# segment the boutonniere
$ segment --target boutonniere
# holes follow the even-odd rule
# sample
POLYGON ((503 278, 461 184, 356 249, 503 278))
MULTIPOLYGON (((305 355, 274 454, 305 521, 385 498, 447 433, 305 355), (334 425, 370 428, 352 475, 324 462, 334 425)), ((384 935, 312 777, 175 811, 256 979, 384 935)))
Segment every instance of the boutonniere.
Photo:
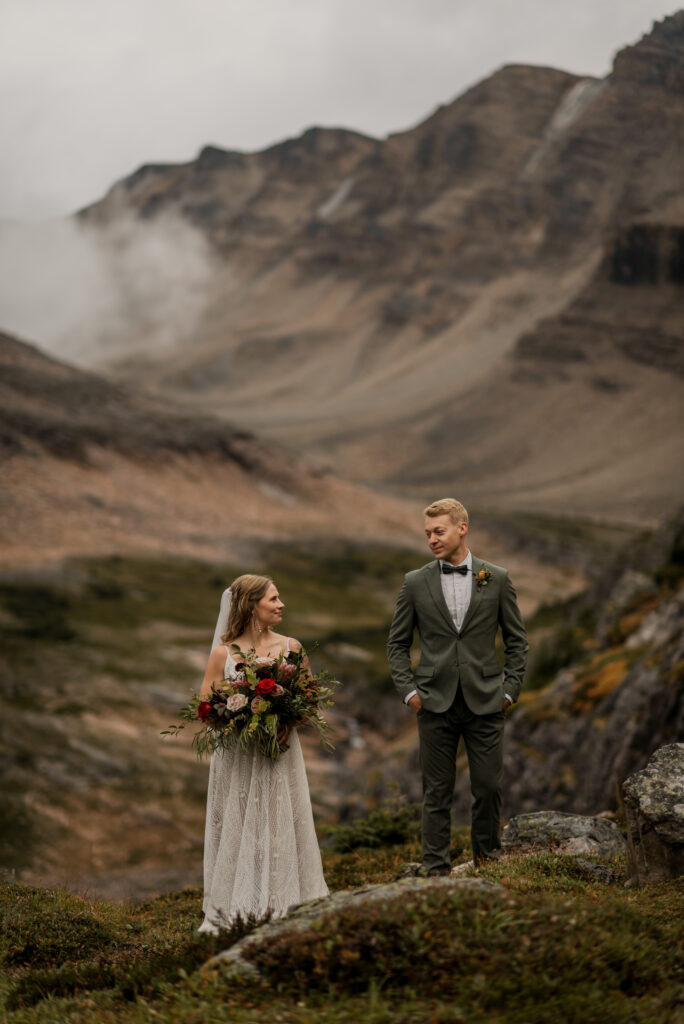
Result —
POLYGON ((478 592, 482 587, 486 586, 491 579, 493 575, 492 571, 485 566, 477 574, 476 579, 478 592))

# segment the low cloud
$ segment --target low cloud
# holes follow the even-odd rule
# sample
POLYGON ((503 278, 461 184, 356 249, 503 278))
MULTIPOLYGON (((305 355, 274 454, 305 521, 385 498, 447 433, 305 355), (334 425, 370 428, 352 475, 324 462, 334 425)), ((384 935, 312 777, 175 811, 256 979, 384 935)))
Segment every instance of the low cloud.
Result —
POLYGON ((60 358, 85 367, 103 367, 138 354, 156 356, 161 350, 170 352, 190 338, 205 306, 215 266, 210 247, 202 233, 180 218, 169 214, 145 222, 128 215, 105 227, 92 227, 71 219, 35 224, 0 224, 0 328, 36 344, 60 358))

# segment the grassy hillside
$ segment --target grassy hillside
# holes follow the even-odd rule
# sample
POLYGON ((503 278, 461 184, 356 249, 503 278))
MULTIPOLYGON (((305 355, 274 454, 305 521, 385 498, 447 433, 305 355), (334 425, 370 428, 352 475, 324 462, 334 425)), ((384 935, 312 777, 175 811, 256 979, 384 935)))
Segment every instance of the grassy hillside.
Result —
MULTIPOLYGON (((624 863, 610 862, 618 881, 610 886, 587 878, 579 861, 547 854, 507 860, 477 873, 502 885, 506 892, 416 892, 399 902, 379 902, 359 913, 331 912, 321 925, 257 955, 264 983, 229 982, 221 968, 203 969, 208 957, 237 940, 254 921, 216 939, 197 935, 202 892, 153 871, 172 866, 181 880, 200 867, 207 766, 197 762, 187 743, 165 743, 158 735, 201 672, 221 589, 241 568, 167 559, 159 562, 111 559, 74 561, 55 571, 0 580, 0 735, 7 782, 0 803, 0 853, 6 881, 0 888, 0 1019, 12 1024, 203 1024, 207 1022, 327 1024, 421 1024, 425 1021, 486 1024, 684 1024, 683 881, 646 890, 624 889, 624 863), (10 881, 12 870, 25 871, 34 858, 36 874, 101 878, 125 872, 125 892, 174 892, 131 905, 73 896, 64 887, 39 888, 10 881)), ((338 752, 326 765, 322 790, 345 799, 354 787, 368 807, 380 797, 368 751, 355 751, 344 723, 352 714, 383 743, 383 729, 397 737, 390 715, 397 713, 383 654, 387 620, 407 557, 406 552, 354 548, 316 555, 315 572, 307 549, 292 547, 269 551, 268 561, 288 602, 287 631, 321 647, 314 655, 344 678, 337 712, 338 752)), ((332 891, 393 880, 406 862, 419 858, 415 813, 408 805, 321 828, 325 873, 332 891)), ((539 658, 533 685, 541 687, 558 666, 540 645, 565 621, 578 632, 567 640, 564 658, 573 659, 597 624, 578 606, 542 607, 531 623, 539 658)), ((455 830, 451 855, 456 861, 468 858, 468 829, 455 830)))
MULTIPOLYGON (((236 927, 216 938, 196 935, 202 895, 198 889, 188 889, 134 906, 87 901, 64 893, 15 885, 3 885, 0 1003, 7 1024, 83 1024, 203 1024, 207 1022, 327 1024, 421 1024, 425 1021, 492 1024, 671 1024, 682 1019, 684 882, 642 890, 624 889, 624 864, 609 861, 619 880, 614 886, 587 880, 579 862, 547 853, 510 859, 477 873, 506 887, 504 894, 440 890, 367 906, 358 912, 331 912, 318 928, 277 942, 257 957, 263 982, 228 981, 222 968, 203 969, 208 957, 236 941, 250 925, 236 927)), ((403 863, 417 856, 414 841, 402 845, 324 854, 325 872, 332 889, 392 880, 403 863)))
MULTIPOLYGON (((143 894, 181 886, 199 877, 208 766, 190 748, 191 729, 173 741, 160 736, 202 677, 222 590, 245 566, 210 566, 185 559, 139 560, 116 558, 72 560, 53 570, 3 576, 0 582, 0 752, 6 783, 0 795, 0 868, 22 871, 24 880, 44 879, 102 891, 98 881, 109 873, 126 872, 137 888, 122 884, 122 894, 143 894), (155 876, 155 863, 162 872, 169 870, 169 848, 179 874, 155 876), (153 873, 147 878, 140 869, 144 863, 153 873)), ((281 547, 264 555, 287 603, 285 629, 313 648, 312 661, 331 668, 343 682, 333 716, 338 753, 320 765, 326 779, 325 800, 340 804, 349 790, 364 788, 343 772, 345 755, 350 749, 350 718, 375 725, 398 715, 384 654, 390 606, 410 554, 389 549, 339 549, 334 553, 317 552, 314 572, 310 551, 281 547)))
MULTIPOLYGON (((201 679, 222 589, 238 573, 255 566, 252 557, 242 565, 213 565, 176 557, 157 560, 111 557, 68 560, 62 566, 0 576, 0 752, 7 784, 0 795, 0 868, 18 871, 21 882, 57 884, 109 898, 144 897, 190 885, 200 878, 207 768, 190 749, 190 730, 171 741, 160 736, 201 679)), ((404 571, 426 560, 421 552, 351 545, 315 550, 292 544, 263 549, 260 562, 274 575, 286 602, 285 630, 313 649, 312 662, 329 668, 342 680, 330 718, 336 745, 334 756, 320 756, 317 746, 304 735, 314 809, 320 823, 348 819, 378 806, 397 782, 408 797, 416 800, 415 729, 391 686, 385 651, 387 628, 404 571)), ((592 608, 574 610, 574 600, 544 605, 527 618, 532 650, 528 690, 545 687, 558 669, 578 655, 595 626, 592 608)), ((529 563, 519 590, 524 601, 562 591, 564 570, 549 562, 529 563)), ((604 536, 583 533, 583 548, 604 549, 604 536)), ((555 554, 561 560, 572 555, 571 546, 555 554)), ((528 533, 528 544, 535 544, 538 531, 528 533)))

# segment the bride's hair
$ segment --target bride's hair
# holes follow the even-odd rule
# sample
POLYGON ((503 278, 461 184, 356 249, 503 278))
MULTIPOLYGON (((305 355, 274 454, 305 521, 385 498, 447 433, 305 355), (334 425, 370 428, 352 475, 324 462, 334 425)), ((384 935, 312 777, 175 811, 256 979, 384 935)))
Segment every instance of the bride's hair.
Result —
POLYGON ((270 585, 274 582, 270 577, 252 574, 244 574, 235 579, 230 585, 232 596, 226 631, 221 638, 222 643, 227 644, 243 634, 251 622, 256 604, 263 598, 270 585))

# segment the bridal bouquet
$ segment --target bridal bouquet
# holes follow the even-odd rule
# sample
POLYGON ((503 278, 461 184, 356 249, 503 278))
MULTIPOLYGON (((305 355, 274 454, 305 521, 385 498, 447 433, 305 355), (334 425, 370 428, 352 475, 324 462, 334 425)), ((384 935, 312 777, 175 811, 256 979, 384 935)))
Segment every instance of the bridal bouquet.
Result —
MULTIPOLYGON (((314 676, 305 663, 303 649, 279 655, 276 659, 255 656, 254 651, 238 652, 238 659, 233 673, 211 688, 211 694, 204 696, 196 695, 180 710, 179 715, 185 722, 202 723, 192 740, 199 757, 219 749, 229 749, 239 746, 242 751, 253 745, 263 754, 275 761, 289 745, 279 742, 278 734, 282 727, 298 725, 311 725, 318 731, 322 743, 329 749, 334 749, 327 735, 328 727, 320 711, 332 704, 332 695, 337 682, 327 671, 314 676)), ((184 724, 169 727, 161 735, 174 735, 184 728, 184 724)))

